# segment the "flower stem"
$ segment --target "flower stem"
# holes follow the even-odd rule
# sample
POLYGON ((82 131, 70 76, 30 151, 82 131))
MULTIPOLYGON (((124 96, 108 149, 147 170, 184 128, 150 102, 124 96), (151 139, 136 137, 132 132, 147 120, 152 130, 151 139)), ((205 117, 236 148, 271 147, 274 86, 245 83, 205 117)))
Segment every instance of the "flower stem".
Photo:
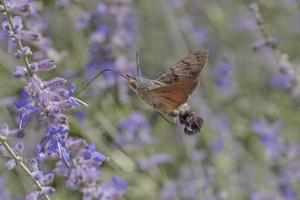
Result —
MULTIPOLYGON (((257 3, 256 2, 249 5, 249 8, 252 13, 255 20, 256 24, 258 28, 258 30, 264 40, 267 41, 270 36, 269 35, 267 31, 264 26, 264 23, 263 18, 261 14, 257 3)), ((282 55, 283 55, 280 51, 276 44, 276 47, 272 47, 271 49, 276 60, 280 63, 282 59, 282 55)), ((292 67, 292 65, 289 60, 288 61, 287 59, 288 65, 283 66, 285 67, 292 72, 294 72, 294 70, 292 67)))
MULTIPOLYGON (((7 17, 9 23, 11 27, 14 34, 15 35, 17 34, 16 30, 13 24, 12 16, 9 11, 9 9, 5 1, 6 0, 1 0, 1 2, 4 8, 5 13, 7 17)), ((34 75, 30 67, 30 65, 29 60, 27 55, 23 55, 24 63, 25 61, 25 66, 29 76, 32 77, 34 75)), ((21 39, 15 38, 18 46, 21 51, 23 52, 23 46, 20 40, 21 39)))
MULTIPOLYGON (((21 157, 15 154, 15 153, 7 141, 6 137, 0 134, 0 142, 12 157, 15 161, 17 165, 21 167, 21 168, 25 173, 28 177, 29 176, 40 192, 41 190, 42 192, 42 185, 33 177, 29 168, 23 162, 21 157)), ((46 200, 51 200, 51 198, 46 194, 42 196, 44 196, 46 200)))

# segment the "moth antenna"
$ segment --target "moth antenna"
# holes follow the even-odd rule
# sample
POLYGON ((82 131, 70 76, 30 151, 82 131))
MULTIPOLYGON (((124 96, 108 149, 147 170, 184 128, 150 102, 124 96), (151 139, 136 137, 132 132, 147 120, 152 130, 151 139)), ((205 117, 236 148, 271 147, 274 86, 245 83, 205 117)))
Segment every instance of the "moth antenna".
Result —
POLYGON ((136 65, 137 69, 136 73, 137 71, 137 76, 139 76, 139 69, 140 65, 139 52, 139 47, 136 52, 136 65))
POLYGON ((169 124, 173 125, 177 125, 175 124, 168 119, 160 112, 158 112, 161 116, 162 118, 166 120, 169 124))
POLYGON ((87 88, 88 88, 90 84, 102 74, 105 72, 109 71, 117 74, 128 80, 130 79, 126 76, 116 71, 109 69, 105 69, 103 70, 94 76, 87 84, 76 93, 75 94, 74 96, 77 96, 78 95, 87 88))

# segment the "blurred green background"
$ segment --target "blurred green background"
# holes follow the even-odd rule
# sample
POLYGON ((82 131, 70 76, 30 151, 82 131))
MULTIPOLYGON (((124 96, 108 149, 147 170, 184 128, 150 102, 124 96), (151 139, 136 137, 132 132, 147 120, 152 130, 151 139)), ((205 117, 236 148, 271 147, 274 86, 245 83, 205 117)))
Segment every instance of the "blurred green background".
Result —
MULTIPOLYGON (((189 100, 189 104, 205 121, 200 134, 193 136, 184 135, 181 125, 172 126, 137 96, 123 87, 125 83, 121 79, 107 85, 108 76, 100 78, 87 90, 80 95, 80 99, 89 104, 88 108, 82 107, 76 112, 70 112, 71 136, 85 138, 88 142, 96 144, 99 151, 111 158, 102 168, 105 180, 114 174, 127 180, 128 188, 125 199, 241 199, 299 199, 299 142, 299 95, 297 83, 283 89, 272 85, 272 78, 281 73, 283 54, 289 55, 289 63, 295 82, 299 76, 298 44, 300 28, 299 2, 295 0, 257 1, 264 20, 262 27, 270 37, 275 37, 280 41, 275 50, 267 45, 254 52, 251 45, 264 38, 248 6, 253 1, 223 0, 171 0, 127 1, 134 19, 127 23, 134 23, 134 30, 128 33, 133 39, 129 45, 112 52, 116 59, 124 56, 129 63, 123 73, 136 73, 135 53, 139 48, 140 56, 140 69, 145 77, 154 79, 175 63, 188 54, 202 48, 209 49, 209 60, 201 75, 201 83, 189 100), (142 128, 147 126, 142 123, 134 127, 135 137, 121 147, 117 144, 126 133, 126 128, 119 127, 122 122, 130 126, 139 120, 123 121, 136 112, 150 125, 146 131, 142 128), (141 169, 141 161, 158 154, 167 154, 169 158, 145 170, 141 169), (138 144, 145 139, 140 136, 142 131, 149 133, 152 140, 147 144, 138 144), (257 120, 264 121, 258 128, 252 128, 257 120)), ((55 50, 66 55, 58 63, 57 69, 51 73, 41 74, 43 78, 48 79, 57 75, 67 77, 69 82, 76 82, 80 89, 89 79, 87 64, 91 57, 91 35, 102 22, 95 22, 79 30, 74 27, 84 13, 90 13, 96 10, 99 4, 110 2, 88 0, 86 1, 75 1, 62 8, 54 1, 38 1, 40 16, 44 21, 43 36, 51 39, 55 50)), ((20 60, 15 60, 6 42, 1 40, 0 64, 1 98, 0 102, 1 120, 17 127, 16 112, 9 99, 17 96, 25 83, 12 78, 14 66, 19 65, 20 60)), ((16 193, 23 193, 30 189, 24 184, 15 184, 23 181, 22 172, 17 171, 9 172, 9 184, 6 186, 16 193)), ((56 193, 54 199, 79 199, 81 195, 65 190, 63 179, 58 178, 55 183, 56 193)), ((33 156, 32 150, 42 136, 42 128, 40 132, 31 133, 23 139, 29 145, 25 147, 27 156, 33 156)), ((28 21, 26 27, 39 29, 28 21)), ((115 24, 107 18, 104 23, 115 24)), ((287 84, 288 80, 284 79, 279 84, 287 84)), ((53 53, 47 53, 49 57, 55 57, 53 53)), ((27 129, 37 128, 32 125, 27 129)))

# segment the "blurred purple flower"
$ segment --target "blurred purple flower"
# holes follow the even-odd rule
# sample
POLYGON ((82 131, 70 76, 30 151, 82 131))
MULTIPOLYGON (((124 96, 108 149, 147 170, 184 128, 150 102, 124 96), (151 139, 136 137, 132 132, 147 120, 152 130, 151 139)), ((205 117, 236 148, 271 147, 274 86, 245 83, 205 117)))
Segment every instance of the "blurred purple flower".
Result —
POLYGON ((141 170, 148 171, 160 165, 164 165, 173 163, 174 162, 174 158, 171 156, 167 154, 156 154, 146 159, 139 161, 139 166, 141 170))
MULTIPOLYGON (((24 145, 23 142, 20 141, 14 146, 13 151, 17 156, 21 157, 21 154, 24 149, 24 145)), ((9 156, 11 155, 7 156, 11 158, 9 160, 5 162, 4 167, 6 167, 6 169, 11 170, 15 168, 17 164, 15 159, 11 156, 9 156)))
POLYGON ((64 8, 68 6, 71 2, 71 0, 59 0, 56 2, 59 7, 63 9, 64 8))
POLYGON ((208 37, 209 37, 209 33, 207 29, 205 27, 199 26, 198 29, 197 27, 195 32, 194 30, 194 39, 198 44, 202 44, 207 41, 208 37))
POLYGON ((106 181, 101 184, 88 188, 83 188, 82 191, 83 195, 82 198, 83 200, 102 199, 100 200, 108 199, 115 200, 122 199, 123 195, 125 194, 127 190, 127 186, 126 181, 116 178, 118 177, 113 177, 112 180, 106 181))
POLYGON ((123 146, 130 144, 141 145, 149 144, 153 143, 154 140, 150 134, 150 125, 143 113, 136 111, 120 122, 118 126, 121 132, 119 137, 118 140, 118 144, 122 146, 123 146))
POLYGON ((258 40, 253 42, 251 46, 253 50, 253 51, 257 51, 263 48, 264 47, 269 47, 273 49, 274 49, 279 45, 280 41, 278 38, 272 37, 267 37, 269 38, 258 40))
POLYGON ((2 199, 7 200, 5 199, 10 200, 17 200, 17 198, 14 198, 10 190, 8 190, 7 185, 7 181, 5 177, 1 175, 0 178, 0 195, 2 199))
POLYGON ((223 95, 228 96, 232 96, 235 91, 237 87, 235 80, 236 66, 228 62, 225 61, 220 63, 214 68, 213 74, 214 80, 218 88, 222 93, 223 95))
MULTIPOLYGON (((134 43, 136 43, 136 33, 138 24, 136 14, 133 8, 133 2, 130 0, 113 1, 109 3, 100 2, 96 10, 91 11, 89 20, 89 24, 94 31, 90 36, 90 56, 87 65, 87 79, 89 80, 94 77, 95 74, 105 69, 111 69, 123 73, 127 73, 131 74, 135 72, 134 57, 136 49, 134 49, 134 43)), ((98 86, 102 88, 104 87, 118 85, 120 96, 123 102, 128 103, 129 101, 127 84, 124 84, 124 80, 117 78, 116 74, 110 73, 106 73, 104 76, 106 80, 105 81, 98 80, 98 86)))
POLYGON ((196 187, 194 183, 195 179, 193 179, 185 177, 181 177, 175 181, 170 181, 165 184, 160 194, 160 199, 163 200, 184 199, 197 200, 198 198, 197 188, 196 187))
POLYGON ((250 197, 250 200, 285 200, 277 194, 276 193, 266 192, 253 192, 250 197))
POLYGON ((165 184, 163 189, 162 190, 160 194, 160 200, 167 200, 178 199, 178 193, 177 195, 178 189, 177 183, 173 181, 169 181, 169 182, 165 184))
POLYGON ((224 142, 220 139, 214 139, 209 145, 210 148, 212 152, 216 154, 222 152, 224 148, 224 142))
POLYGON ((190 158, 193 162, 198 163, 199 163, 207 157, 205 156, 207 156, 205 152, 200 150, 195 150, 197 151, 193 151, 192 154, 189 155, 190 158))
POLYGON ((298 200, 299 198, 298 199, 296 191, 293 187, 289 180, 288 180, 284 178, 280 179, 280 180, 278 184, 279 188, 279 190, 283 198, 287 200, 298 200))
POLYGON ((294 87, 296 84, 296 78, 294 74, 286 72, 280 72, 272 77, 270 82, 273 89, 276 89, 286 91, 291 91, 294 87))
POLYGON ((222 117, 216 117, 211 121, 212 125, 212 126, 220 135, 225 136, 229 136, 231 133, 232 132, 231 127, 229 122, 226 118, 222 117))
POLYGON ((280 141, 279 135, 282 125, 282 123, 278 121, 273 123, 274 124, 270 124, 264 119, 258 119, 252 123, 251 128, 252 131, 259 136, 260 140, 266 149, 267 154, 273 158, 276 159, 280 159, 284 152, 285 146, 281 140, 280 141))
POLYGON ((9 129, 8 125, 6 124, 0 124, 0 135, 2 135, 8 138, 9 137, 20 138, 24 137, 25 133, 24 130, 20 129, 9 129))
POLYGON ((234 24, 234 28, 238 31, 243 31, 244 33, 251 34, 256 34, 257 30, 257 26, 256 22, 253 18, 251 14, 248 9, 245 8, 239 15, 240 16, 236 18, 237 22, 237 23, 234 24))
POLYGON ((112 180, 104 182, 104 183, 98 186, 98 191, 101 191, 99 195, 102 199, 118 199, 120 198, 126 193, 127 189, 127 184, 125 180, 120 179, 116 177, 113 177, 112 180))
POLYGON ((184 164, 181 165, 180 176, 175 180, 170 181, 165 184, 160 194, 160 200, 186 199, 193 200, 198 200, 200 195, 204 199, 215 199, 214 195, 209 192, 212 188, 214 183, 215 177, 215 170, 212 166, 196 165, 193 166, 196 171, 184 164), (207 192, 200 193, 202 190, 207 192))
POLYGON ((87 28, 89 24, 90 17, 91 17, 89 13, 85 12, 82 12, 80 18, 76 21, 75 25, 75 29, 78 30, 82 30, 87 28))
POLYGON ((283 5, 287 8, 291 9, 296 7, 299 6, 300 3, 299 0, 283 0, 283 5))
MULTIPOLYGON (((298 151, 295 158, 288 158, 290 159, 286 166, 284 168, 282 173, 286 180, 289 180, 290 182, 294 182, 296 183, 300 181, 300 159, 299 161, 298 156, 300 155, 299 150, 298 151)), ((298 149, 299 147, 297 144, 298 149)))

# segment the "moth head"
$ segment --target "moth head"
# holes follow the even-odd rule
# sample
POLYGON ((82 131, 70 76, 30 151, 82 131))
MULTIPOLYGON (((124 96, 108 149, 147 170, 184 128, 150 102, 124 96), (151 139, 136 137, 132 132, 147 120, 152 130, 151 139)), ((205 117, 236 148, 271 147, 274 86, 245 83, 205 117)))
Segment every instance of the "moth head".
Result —
POLYGON ((125 75, 128 77, 128 84, 130 88, 134 91, 138 91, 137 90, 139 87, 138 81, 136 77, 133 77, 129 75, 125 75))

